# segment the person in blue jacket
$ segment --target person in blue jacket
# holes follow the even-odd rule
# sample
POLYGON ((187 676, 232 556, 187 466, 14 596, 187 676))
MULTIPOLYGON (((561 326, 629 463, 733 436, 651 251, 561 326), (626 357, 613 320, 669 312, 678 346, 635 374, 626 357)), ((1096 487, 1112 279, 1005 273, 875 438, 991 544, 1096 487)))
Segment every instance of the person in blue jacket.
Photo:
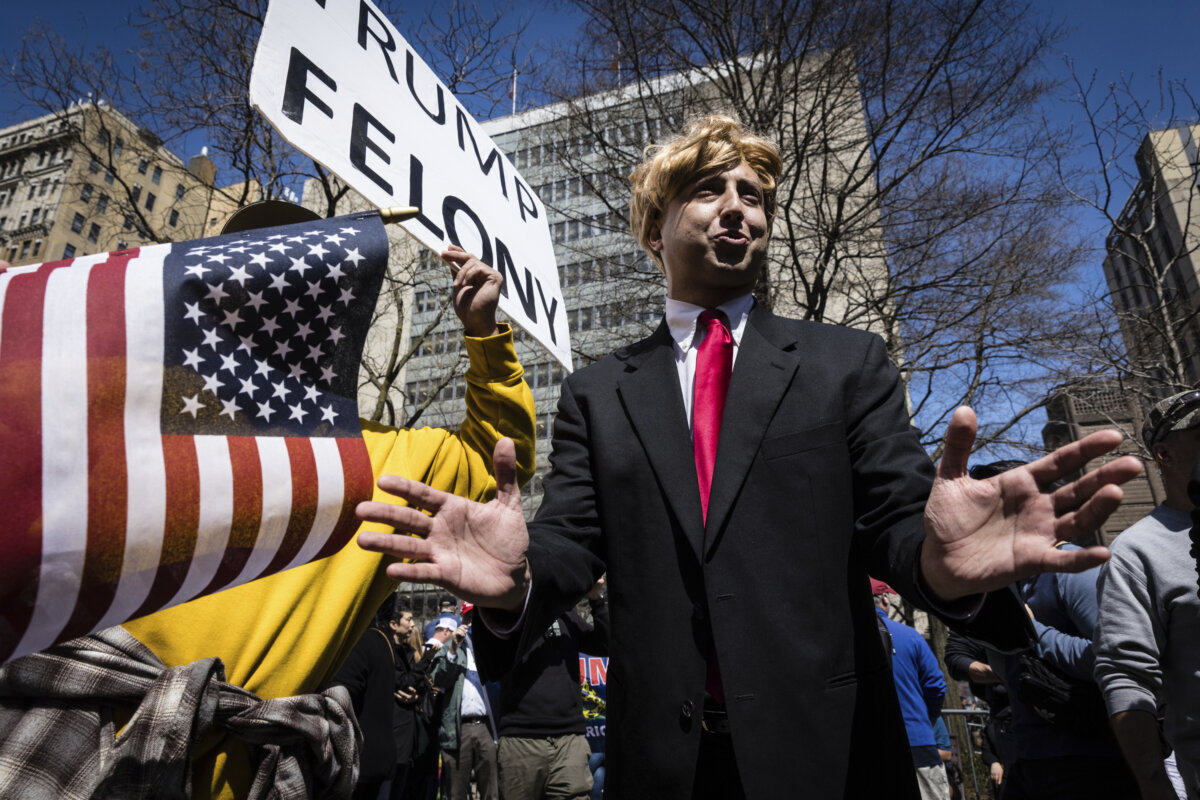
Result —
POLYGON ((946 685, 936 658, 926 641, 915 629, 887 617, 887 597, 896 593, 885 583, 872 579, 872 592, 876 600, 877 612, 886 628, 891 649, 890 655, 894 679, 922 800, 948 800, 950 796, 949 784, 934 732, 934 723, 940 716, 946 685))

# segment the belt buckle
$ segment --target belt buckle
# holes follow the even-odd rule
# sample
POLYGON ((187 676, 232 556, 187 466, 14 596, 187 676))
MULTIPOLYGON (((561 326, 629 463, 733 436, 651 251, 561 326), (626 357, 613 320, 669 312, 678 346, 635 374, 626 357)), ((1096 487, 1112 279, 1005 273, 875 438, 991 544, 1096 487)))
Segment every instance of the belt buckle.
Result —
POLYGON ((729 735, 731 732, 727 711, 710 708, 705 708, 701 715, 701 727, 702 731, 710 734, 721 735, 729 735))

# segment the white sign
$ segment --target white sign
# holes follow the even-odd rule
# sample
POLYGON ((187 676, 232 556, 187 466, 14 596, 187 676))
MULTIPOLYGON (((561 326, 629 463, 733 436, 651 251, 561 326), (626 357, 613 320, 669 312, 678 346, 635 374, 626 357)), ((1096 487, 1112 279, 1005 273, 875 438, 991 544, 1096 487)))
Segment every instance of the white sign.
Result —
POLYGON ((418 206, 422 214, 404 224, 409 233, 437 252, 450 242, 472 252, 505 275, 499 308, 571 369, 568 328, 545 207, 511 163, 370 0, 271 0, 257 49, 250 82, 250 100, 290 143, 329 169, 378 207, 418 206))

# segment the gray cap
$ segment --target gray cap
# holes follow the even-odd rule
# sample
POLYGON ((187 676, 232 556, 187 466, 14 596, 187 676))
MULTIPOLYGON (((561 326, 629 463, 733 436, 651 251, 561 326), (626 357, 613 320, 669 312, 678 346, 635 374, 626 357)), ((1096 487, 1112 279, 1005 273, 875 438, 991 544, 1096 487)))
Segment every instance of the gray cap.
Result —
POLYGON ((1170 396, 1156 403, 1148 414, 1142 428, 1142 438, 1148 448, 1152 448, 1154 444, 1163 440, 1170 432, 1200 426, 1200 390, 1190 390, 1170 396))

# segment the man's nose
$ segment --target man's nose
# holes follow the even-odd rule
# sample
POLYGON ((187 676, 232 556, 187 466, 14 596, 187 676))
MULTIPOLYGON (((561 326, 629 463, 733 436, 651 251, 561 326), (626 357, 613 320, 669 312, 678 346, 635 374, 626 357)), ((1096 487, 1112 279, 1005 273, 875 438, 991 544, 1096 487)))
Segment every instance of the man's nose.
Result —
POLYGON ((745 203, 740 193, 735 190, 726 191, 722 196, 720 208, 721 218, 739 219, 744 216, 745 210, 745 203))

